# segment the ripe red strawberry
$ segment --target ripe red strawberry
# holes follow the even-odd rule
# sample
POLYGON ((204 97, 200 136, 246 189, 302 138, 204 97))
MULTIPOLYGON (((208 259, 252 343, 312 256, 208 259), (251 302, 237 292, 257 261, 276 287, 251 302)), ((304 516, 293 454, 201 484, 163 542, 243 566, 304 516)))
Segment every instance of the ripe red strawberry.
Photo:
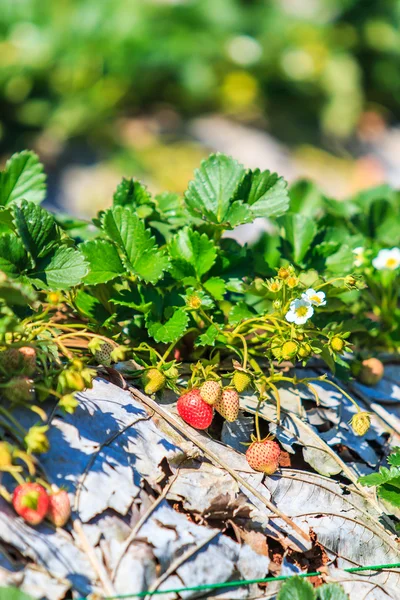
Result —
POLYGON ((221 395, 222 387, 221 389, 221 384, 217 381, 211 380, 207 380, 209 381, 204 382, 200 389, 200 394, 202 398, 207 404, 214 405, 219 399, 221 395))
POLYGON ((71 508, 68 494, 65 490, 61 489, 49 495, 49 504, 46 516, 56 527, 63 527, 68 521, 70 517, 71 513, 71 508))
POLYGON ((253 441, 246 452, 246 458, 248 463, 254 470, 264 472, 269 475, 271 475, 277 470, 279 463, 279 459, 281 452, 280 445, 271 439, 266 439, 262 441, 253 441))
POLYGON ((249 374, 243 371, 237 370, 235 370, 232 380, 232 382, 234 386, 238 393, 241 393, 245 391, 250 384, 251 382, 251 378, 249 374))
POLYGON ((36 483, 24 483, 15 488, 12 499, 12 503, 15 510, 26 522, 32 525, 37 525, 43 520, 47 512, 49 504, 49 497, 44 487, 36 483))
POLYGON ((225 389, 222 391, 221 398, 215 403, 215 408, 227 421, 232 422, 236 420, 238 416, 240 405, 239 396, 236 390, 232 389, 225 389))
POLYGON ((213 407, 202 400, 199 389, 192 389, 192 390, 184 394, 178 399, 177 406, 178 413, 185 422, 197 429, 207 429, 211 424, 213 417, 213 407))

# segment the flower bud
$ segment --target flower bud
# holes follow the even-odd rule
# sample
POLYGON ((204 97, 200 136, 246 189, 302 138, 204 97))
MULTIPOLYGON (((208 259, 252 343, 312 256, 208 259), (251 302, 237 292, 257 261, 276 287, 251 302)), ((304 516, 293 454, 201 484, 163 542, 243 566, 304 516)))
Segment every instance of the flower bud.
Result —
POLYGON ((271 279, 266 282, 267 288, 270 292, 275 293, 279 292, 282 287, 282 282, 277 279, 271 279))
POLYGON ((334 336, 330 341, 330 346, 333 351, 339 353, 344 349, 345 344, 344 340, 340 337, 338 336, 334 336))
POLYGON ((279 300, 274 300, 272 305, 275 310, 279 310, 281 308, 282 304, 283 303, 279 300))
POLYGON ((363 411, 359 411, 351 418, 350 424, 354 432, 358 436, 362 436, 366 434, 370 427, 371 421, 370 413, 363 411))
POLYGON ((66 412, 70 414, 73 414, 75 410, 79 403, 78 401, 73 394, 67 394, 63 396, 62 397, 57 405, 66 412))
POLYGON ((299 284, 299 278, 293 275, 290 275, 286 280, 286 284, 288 287, 293 289, 294 288, 299 284))
POLYGON ((191 308, 195 310, 199 309, 201 307, 202 303, 201 299, 198 295, 194 294, 191 294, 187 299, 187 305, 191 308))
POLYGON ((34 426, 29 429, 27 434, 24 439, 28 453, 35 453, 40 454, 44 453, 48 451, 50 447, 46 434, 50 426, 46 425, 44 426, 34 426))
POLYGON ((293 267, 291 267, 290 265, 286 267, 280 267, 277 275, 280 279, 285 280, 289 277, 290 277, 293 271, 293 267))
POLYGON ((306 343, 301 344, 298 350, 298 356, 301 358, 305 358, 311 355, 312 351, 310 344, 306 343))
POLYGON ((12 454, 10 445, 6 442, 0 442, 0 471, 12 465, 12 454))

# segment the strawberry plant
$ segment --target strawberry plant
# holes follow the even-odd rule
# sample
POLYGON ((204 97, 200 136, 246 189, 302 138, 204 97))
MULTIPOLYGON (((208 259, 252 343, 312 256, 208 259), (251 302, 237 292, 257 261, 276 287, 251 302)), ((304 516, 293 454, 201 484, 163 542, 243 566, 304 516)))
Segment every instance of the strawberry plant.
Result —
MULTIPOLYGON (((201 163, 183 197, 170 192, 153 196, 140 181, 123 179, 114 194, 112 206, 96 215, 91 223, 59 218, 40 206, 46 186, 42 168, 35 154, 24 152, 10 158, 0 176, 0 391, 2 397, 0 421, 4 439, 0 443, 1 494, 28 524, 39 525, 46 519, 53 527, 68 527, 71 514, 69 490, 59 489, 48 479, 43 461, 50 449, 52 418, 55 411, 67 418, 78 415, 82 391, 91 387, 97 373, 126 388, 129 380, 143 403, 199 447, 280 518, 305 539, 311 539, 290 518, 279 511, 204 442, 243 426, 243 411, 254 415, 254 426, 239 443, 247 469, 276 477, 291 445, 287 435, 306 429, 303 457, 318 473, 333 475, 341 473, 356 485, 367 503, 376 504, 358 482, 353 472, 322 439, 323 434, 305 422, 302 400, 318 404, 326 386, 347 405, 346 443, 357 450, 357 438, 370 435, 371 415, 364 403, 360 406, 344 386, 356 375, 360 381, 376 387, 383 375, 383 364, 375 357, 365 357, 376 345, 388 351, 396 348, 396 329, 389 317, 397 318, 396 252, 377 254, 374 277, 390 277, 390 312, 374 312, 371 299, 363 300, 371 288, 368 269, 358 273, 352 249, 356 227, 361 231, 366 223, 354 213, 348 219, 339 214, 335 223, 330 201, 314 220, 304 215, 302 202, 281 177, 268 171, 249 170, 228 156, 215 153, 201 163), (234 237, 235 227, 267 217, 275 229, 270 236, 250 245, 240 245, 234 237), (283 396, 285 386, 298 391, 296 410, 288 410, 283 396), (271 422, 269 435, 261 419, 271 422)), ((377 495, 384 499, 394 494, 396 465, 359 482, 379 486, 377 495)))
POLYGON ((381 467, 378 472, 363 476, 359 480, 362 485, 369 487, 375 487, 377 495, 388 504, 391 510, 396 513, 400 507, 400 448, 393 448, 392 452, 388 458, 388 467, 381 467))

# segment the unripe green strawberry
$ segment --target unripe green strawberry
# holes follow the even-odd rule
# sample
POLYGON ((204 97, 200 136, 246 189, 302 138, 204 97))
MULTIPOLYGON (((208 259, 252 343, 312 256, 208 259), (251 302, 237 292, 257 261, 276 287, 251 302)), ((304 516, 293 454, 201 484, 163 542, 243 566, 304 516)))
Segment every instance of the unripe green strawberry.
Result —
POLYGON ((251 376, 247 373, 243 371, 237 370, 235 370, 232 380, 232 382, 234 386, 238 393, 242 393, 243 392, 247 389, 251 382, 251 376))
POLYGON ((268 439, 261 441, 253 441, 246 452, 246 458, 248 463, 254 470, 263 472, 269 475, 271 475, 278 469, 281 450, 278 443, 270 439, 268 439))
POLYGON ((333 351, 339 353, 344 349, 345 343, 343 339, 339 336, 334 336, 330 341, 330 345, 333 351))
POLYGON ((225 418, 228 422, 232 422, 236 420, 238 416, 240 407, 240 403, 239 396, 236 390, 232 389, 224 389, 219 400, 215 403, 215 408, 220 415, 225 418))
POLYGON ((295 356, 297 352, 297 345, 295 342, 291 341, 287 341, 282 345, 281 350, 281 357, 285 360, 289 360, 295 356))
POLYGON ((201 397, 207 404, 214 405, 219 399, 221 395, 222 390, 220 382, 212 380, 207 380, 209 381, 204 382, 200 389, 200 393, 201 397))
POLYGON ((305 342, 301 344, 298 350, 298 356, 301 358, 305 358, 311 355, 312 351, 311 345, 306 342, 305 342))
POLYGON ((9 375, 17 372, 22 372, 27 375, 32 375, 36 369, 36 353, 35 349, 28 346, 17 348, 10 348, 0 353, 0 363, 3 368, 9 375))
POLYGON ((94 357, 97 363, 106 366, 110 366, 112 362, 111 354, 116 346, 110 342, 102 341, 99 347, 95 349, 94 353, 94 357))
POLYGON ((213 417, 213 407, 205 402, 203 400, 200 395, 200 391, 197 389, 193 389, 184 394, 178 399, 177 406, 178 413, 184 421, 193 427, 200 430, 207 429, 211 424, 213 417))
POLYGON ((350 424, 354 432, 358 436, 362 436, 366 434, 370 427, 371 423, 371 416, 369 412, 363 411, 359 411, 355 413, 350 422, 350 424))
POLYGON ((8 382, 7 387, 3 388, 2 392, 7 400, 14 403, 23 403, 31 401, 33 399, 32 382, 30 379, 24 376, 15 376, 8 382))
POLYGON ((68 494, 66 490, 61 489, 49 495, 49 503, 47 512, 46 517, 57 527, 63 527, 68 521, 70 517, 71 513, 71 508, 68 494))
POLYGON ((142 383, 144 390, 145 394, 149 395, 157 392, 164 387, 166 379, 164 374, 156 368, 153 368, 146 370, 142 376, 142 383))
POLYGON ((49 503, 49 498, 45 489, 40 485, 36 483, 24 483, 15 488, 12 499, 12 503, 15 510, 26 522, 32 525, 37 525, 43 520, 47 512, 49 503))
POLYGON ((378 359, 374 358, 369 358, 362 362, 360 370, 358 374, 358 378, 360 382, 368 386, 375 386, 382 378, 384 374, 384 366, 382 362, 378 359))

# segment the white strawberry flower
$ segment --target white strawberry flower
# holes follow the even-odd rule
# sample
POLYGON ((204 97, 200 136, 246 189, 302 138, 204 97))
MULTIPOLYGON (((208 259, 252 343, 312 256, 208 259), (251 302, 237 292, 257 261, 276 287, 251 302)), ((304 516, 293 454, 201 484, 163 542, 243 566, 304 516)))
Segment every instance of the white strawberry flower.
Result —
POLYGON ((395 247, 391 249, 384 249, 380 250, 378 254, 372 261, 373 266, 378 270, 388 269, 393 270, 397 269, 400 265, 400 248, 395 247))
POLYGON ((304 299, 297 299, 292 301, 290 305, 290 310, 286 313, 285 317, 288 322, 293 323, 297 325, 302 325, 306 323, 308 319, 312 317, 314 310, 310 302, 304 299))
POLYGON ((351 252, 355 255, 354 259, 354 263, 353 263, 355 267, 359 267, 363 265, 365 261, 365 254, 364 256, 365 251, 364 247, 357 247, 351 252))
POLYGON ((316 306, 326 306, 325 293, 320 291, 320 292, 315 291, 313 288, 308 288, 302 295, 302 299, 310 303, 311 305, 316 306))

